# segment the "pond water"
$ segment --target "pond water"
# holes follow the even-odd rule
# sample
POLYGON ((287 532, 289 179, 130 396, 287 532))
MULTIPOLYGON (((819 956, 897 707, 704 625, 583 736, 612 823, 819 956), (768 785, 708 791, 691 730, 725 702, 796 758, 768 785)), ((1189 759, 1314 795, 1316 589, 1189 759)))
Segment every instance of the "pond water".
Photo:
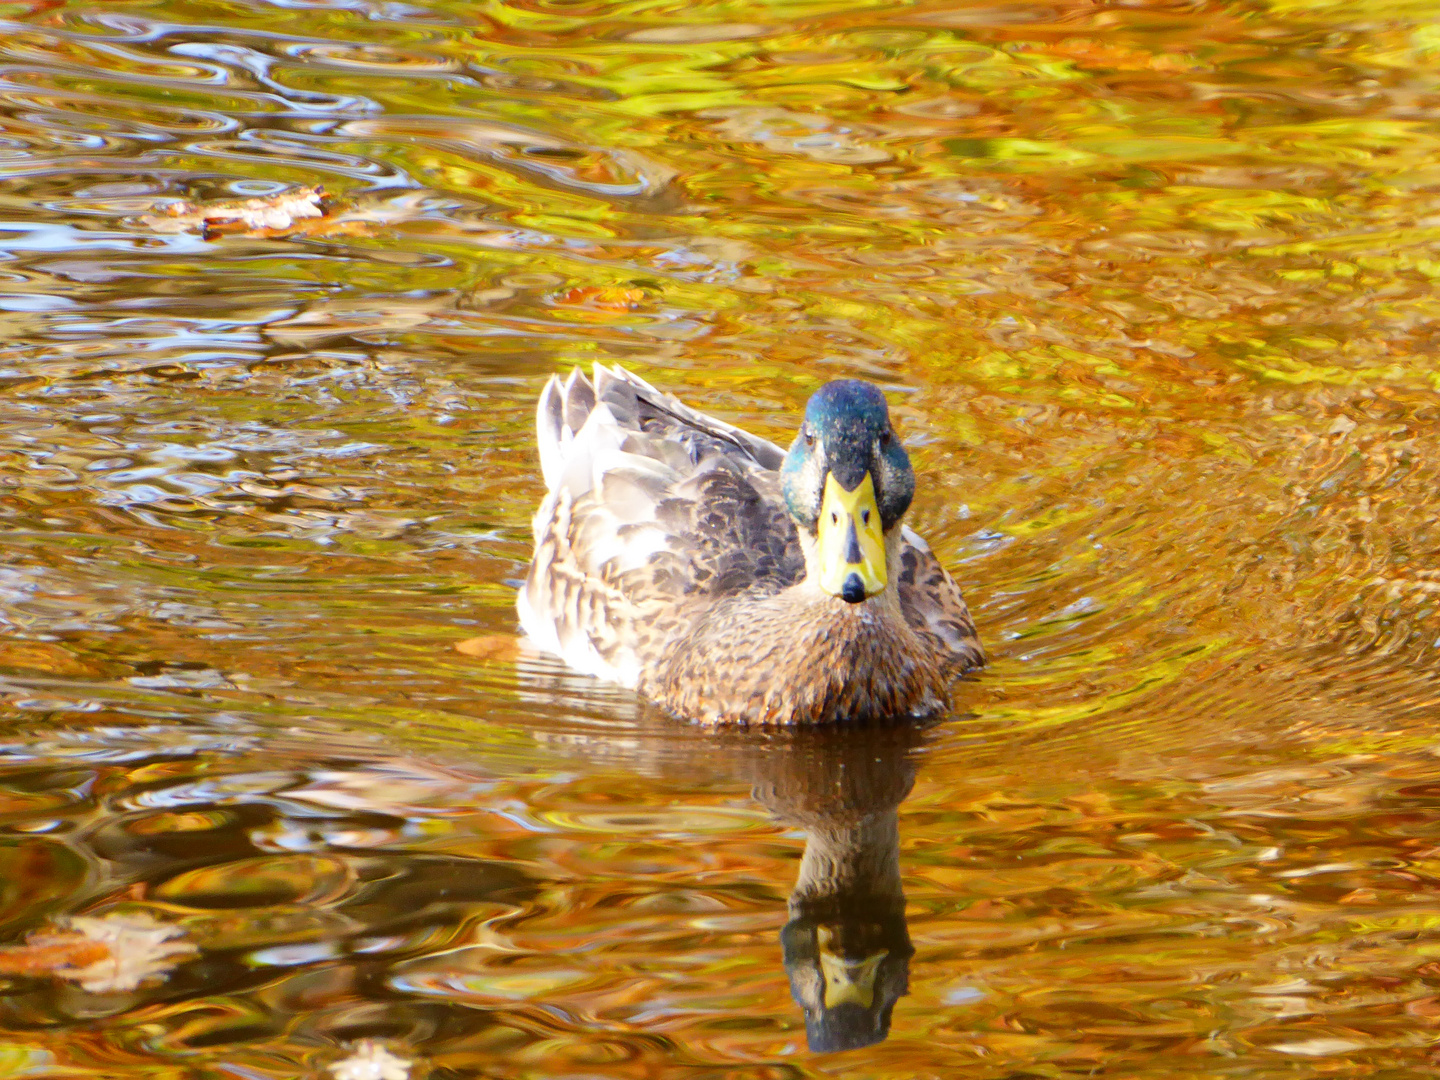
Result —
POLYGON ((889 1078, 1415 1076, 1440 1066, 1440 397, 1440 37, 1433 3, 1410 0, 1047 0, 409 3, 396 0, 5 0, 0 7, 0 954, 31 958, 0 978, 0 1077, 85 1078, 889 1078), (992 665, 960 690, 956 715, 923 729, 776 734, 698 731, 508 643, 540 485, 532 434, 534 395, 552 371, 618 361, 695 405, 785 443, 812 389, 840 374, 883 383, 918 470, 914 523, 965 587, 992 665), (165 232, 144 217, 170 200, 251 197, 322 183, 350 223, 291 236, 165 232), (95 981, 41 962, 46 937, 129 922, 160 957, 140 978, 95 981))

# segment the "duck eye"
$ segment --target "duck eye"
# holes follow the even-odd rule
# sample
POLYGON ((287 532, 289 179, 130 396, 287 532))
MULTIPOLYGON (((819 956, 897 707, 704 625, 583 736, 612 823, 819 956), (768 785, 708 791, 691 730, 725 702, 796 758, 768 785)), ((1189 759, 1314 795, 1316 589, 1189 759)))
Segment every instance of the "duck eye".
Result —
POLYGON ((862 524, 868 525, 870 521, 871 513, 869 509, 864 509, 862 512, 862 524))
POLYGON ((801 434, 807 446, 813 446, 815 442, 815 436, 813 431, 808 425, 802 426, 801 434))
POLYGON ((892 434, 891 430, 887 429, 880 436, 879 442, 882 449, 888 448, 892 440, 892 434))
POLYGON ((838 524, 839 518, 836 512, 832 511, 831 517, 832 521, 832 524, 838 524))

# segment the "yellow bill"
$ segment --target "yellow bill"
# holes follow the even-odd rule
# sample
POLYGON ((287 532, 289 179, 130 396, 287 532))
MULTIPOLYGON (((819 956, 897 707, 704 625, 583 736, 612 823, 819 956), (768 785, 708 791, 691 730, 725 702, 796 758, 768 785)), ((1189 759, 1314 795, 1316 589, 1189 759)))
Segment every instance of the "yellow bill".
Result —
POLYGON ((884 540, 872 476, 867 472, 853 491, 845 491, 832 474, 827 475, 818 526, 818 547, 821 588, 831 594, 855 602, 883 591, 888 581, 884 540))
POLYGON ((832 937, 823 926, 818 935, 820 965, 824 983, 824 1008, 833 1009, 843 1004, 853 1004, 868 1010, 873 1006, 876 980, 879 966, 889 954, 888 950, 882 950, 858 960, 842 958, 830 950, 832 937))

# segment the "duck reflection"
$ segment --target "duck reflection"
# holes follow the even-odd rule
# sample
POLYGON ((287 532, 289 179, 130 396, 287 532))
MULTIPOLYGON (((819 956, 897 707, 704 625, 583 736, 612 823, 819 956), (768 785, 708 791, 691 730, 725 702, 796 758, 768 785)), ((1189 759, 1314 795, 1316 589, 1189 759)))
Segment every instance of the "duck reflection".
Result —
POLYGON ((788 901, 789 920, 781 932, 783 960, 793 997, 803 1010, 809 1047, 814 1052, 836 1052, 871 1045, 888 1038, 894 1003, 907 992, 912 947, 905 918, 899 855, 898 807, 913 787, 916 769, 913 752, 921 737, 915 728, 889 730, 836 730, 799 732, 752 745, 749 763, 754 797, 780 821, 804 830, 807 842, 798 877, 788 901))
MULTIPOLYGON (((695 805, 730 804, 741 785, 778 821, 807 839, 777 945, 750 937, 771 913, 744 909, 739 929, 697 924, 666 902, 707 888, 676 873, 655 887, 658 906, 627 909, 628 896, 587 878, 612 841, 593 821, 575 838, 558 829, 493 838, 496 777, 515 771, 511 744, 460 761, 368 739, 328 739, 311 731, 224 754, 176 755, 162 774, 143 758, 131 776, 116 770, 103 811, 80 804, 73 817, 85 827, 0 845, 0 864, 40 900, 12 893, 7 937, 0 934, 0 1029, 59 1030, 146 1008, 157 1026, 154 1044, 181 1051, 271 1041, 304 1058, 319 1044, 338 1062, 355 1046, 415 1057, 470 1059, 502 1038, 555 1062, 546 1075, 576 1074, 571 1057, 654 1023, 697 1025, 697 1040, 738 1030, 761 1031, 756 1046, 721 1049, 747 1058, 772 1051, 772 1028, 731 1025, 731 1009, 755 1009, 754 984, 734 1006, 723 985, 731 956, 763 955, 759 984, 774 992, 773 964, 777 950, 814 1052, 850 1051, 886 1040, 897 1000, 906 993, 912 948, 906 926, 899 857, 898 809, 915 782, 918 729, 785 732, 713 732, 645 717, 614 732, 579 726, 527 733, 544 746, 548 777, 556 758, 582 758, 601 781, 559 801, 636 819, 621 846, 647 827, 645 812, 681 793, 704 792, 695 805), (727 959, 674 980, 664 949, 698 931, 716 936, 706 956, 727 959), (643 938, 613 961, 615 912, 643 938), (638 1003, 635 969, 657 999, 638 1003), (434 849, 430 835, 478 846, 434 849), (92 966, 103 961, 110 977, 102 984, 92 966)), ((0 770, 14 793, 75 787, 75 765, 0 770)), ((731 867, 756 846, 769 851, 769 831, 745 813, 731 867)), ((104 730, 93 736, 105 767, 116 752, 104 730)), ((42 802, 32 816, 48 826, 54 811, 42 802)), ((698 834, 696 849, 722 843, 698 834)))
MULTIPOLYGON (((702 731, 676 721, 642 701, 634 706, 635 735, 606 737, 589 730, 568 735, 535 731, 531 733, 555 750, 567 745, 593 763, 601 758, 684 784, 700 759, 707 779, 727 774, 750 785, 752 796, 781 823, 803 830, 807 841, 779 943, 792 995, 803 1011, 809 1048, 818 1053, 852 1050, 882 1042, 888 1037, 895 1002, 908 992, 909 961, 914 952, 905 918, 899 856, 898 808, 913 788, 926 728, 915 724, 774 729, 743 728, 702 731)), ((522 669, 526 703, 575 712, 595 695, 594 682, 561 669, 543 658, 522 669)))

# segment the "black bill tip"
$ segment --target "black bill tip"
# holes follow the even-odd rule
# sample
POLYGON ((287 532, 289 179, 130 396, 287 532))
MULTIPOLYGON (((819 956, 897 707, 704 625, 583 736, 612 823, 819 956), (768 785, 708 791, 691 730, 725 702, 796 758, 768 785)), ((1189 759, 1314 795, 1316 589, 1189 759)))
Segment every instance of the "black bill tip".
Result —
POLYGON ((866 598, 864 586, 858 573, 851 572, 846 578, 841 589, 841 597, 846 601, 852 604, 861 602, 866 598))

